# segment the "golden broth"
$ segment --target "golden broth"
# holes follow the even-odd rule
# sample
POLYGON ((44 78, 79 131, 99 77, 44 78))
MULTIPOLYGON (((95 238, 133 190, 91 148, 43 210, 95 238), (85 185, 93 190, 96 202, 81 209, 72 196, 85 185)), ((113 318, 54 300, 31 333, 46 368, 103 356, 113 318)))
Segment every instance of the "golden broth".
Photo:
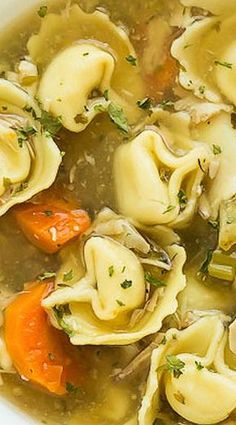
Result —
MULTIPOLYGON (((138 409, 147 374, 147 367, 118 384, 112 377, 113 372, 126 366, 141 348, 141 343, 130 347, 116 348, 97 347, 81 348, 87 358, 88 354, 93 365, 88 372, 86 385, 79 394, 62 397, 54 397, 39 390, 13 375, 4 375, 4 385, 0 387, 1 393, 45 424, 78 425, 124 425, 138 409)), ((58 142, 60 148, 65 154, 55 186, 64 191, 66 197, 80 200, 82 207, 88 210, 92 216, 104 206, 116 209, 112 177, 112 159, 115 148, 121 143, 125 143, 127 139, 110 121, 105 114, 95 119, 86 130, 79 134, 72 134, 65 130, 61 132, 58 142)), ((180 297, 185 301, 185 309, 218 309, 231 314, 234 310, 235 289, 212 281, 203 281, 197 274, 209 248, 214 248, 216 244, 216 232, 197 217, 191 227, 180 233, 189 256, 186 268, 189 284, 180 297)), ((15 292, 22 290, 24 283, 34 280, 41 272, 57 270, 59 262, 57 255, 49 256, 43 254, 26 240, 9 212, 0 221, 0 286, 15 292)), ((113 20, 129 29, 130 39, 141 58, 147 42, 153 42, 146 39, 145 29, 151 18, 157 14, 165 15, 168 1, 152 0, 134 0, 130 1, 118 0, 83 0, 78 3, 87 11, 92 11, 97 7, 105 8, 113 20)), ((0 36, 0 70, 13 69, 15 64, 26 51, 26 43, 32 32, 37 32, 40 22, 35 11, 15 24, 13 28, 0 36)), ((167 424, 186 423, 167 407, 165 412, 159 415, 167 424)), ((152 82, 146 86, 146 96, 155 96, 152 82)), ((59 9, 58 3, 50 6, 50 10, 59 9)), ((161 99, 160 93, 156 93, 156 98, 161 99)), ((183 318, 185 310, 180 312, 183 318)))

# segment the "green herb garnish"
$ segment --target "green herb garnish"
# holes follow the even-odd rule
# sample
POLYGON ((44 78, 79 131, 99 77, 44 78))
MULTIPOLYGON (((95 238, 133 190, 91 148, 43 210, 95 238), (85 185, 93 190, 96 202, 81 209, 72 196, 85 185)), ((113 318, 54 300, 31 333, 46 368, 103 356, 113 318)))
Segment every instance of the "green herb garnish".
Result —
POLYGON ((158 279, 154 277, 152 273, 150 272, 145 272, 145 279, 148 283, 157 288, 164 287, 166 286, 166 283, 165 282, 158 279))
POLYGON ((206 274, 208 273, 208 268, 212 258, 213 252, 213 250, 208 250, 206 254, 206 255, 205 259, 201 266, 200 271, 201 273, 206 274))
POLYGON ((139 108, 145 110, 149 110, 151 108, 152 104, 152 99, 148 97, 145 98, 137 101, 137 104, 139 108))
POLYGON ((45 216, 49 217, 53 216, 54 212, 53 214, 53 211, 49 210, 46 210, 43 212, 45 216))
POLYGON ((183 373, 185 365, 186 364, 177 357, 178 356, 172 355, 167 355, 166 358, 167 364, 166 362, 166 367, 169 372, 173 374, 175 378, 179 378, 183 373))
POLYGON ((172 107, 173 107, 174 103, 173 101, 169 100, 163 100, 159 105, 163 110, 167 110, 172 107))
POLYGON ((202 95, 204 95, 206 87, 202 85, 202 86, 199 87, 199 93, 202 95))
POLYGON ((109 91, 110 90, 106 89, 103 94, 103 96, 107 102, 109 99, 109 91))
POLYGON ((209 218, 208 223, 214 230, 218 230, 219 228, 219 221, 217 220, 210 219, 209 218))
POLYGON ((7 177, 3 177, 3 185, 6 191, 7 190, 8 190, 12 184, 11 179, 7 177))
POLYGON ((52 137, 56 136, 59 131, 61 130, 62 126, 61 117, 56 117, 52 116, 49 112, 45 111, 42 111, 42 115, 41 116, 38 120, 39 120, 44 130, 48 135, 52 137))
POLYGON ((113 123, 115 123, 119 129, 127 133, 129 132, 129 126, 128 121, 126 117, 122 108, 115 104, 111 102, 108 107, 108 112, 109 116, 113 123))
POLYGON ((136 58, 130 54, 130 55, 125 58, 127 62, 128 62, 133 66, 137 66, 137 58, 136 58))
POLYGON ((215 63, 217 65, 219 65, 229 69, 232 69, 233 65, 234 64, 225 61, 215 60, 214 64, 215 63))
POLYGON ((176 208, 176 207, 172 205, 168 205, 166 209, 163 213, 164 214, 166 214, 170 212, 176 208))
POLYGON ((214 145, 213 143, 212 148, 214 155, 218 155, 222 153, 222 150, 220 146, 215 144, 214 145))
POLYGON ((13 128, 13 131, 14 129, 17 135, 18 140, 18 144, 21 149, 23 147, 23 143, 29 139, 30 137, 34 136, 37 132, 37 131, 33 126, 32 128, 31 126, 24 129, 25 128, 13 128))
POLYGON ((116 300, 117 304, 121 307, 126 305, 121 301, 120 300, 116 300))
POLYGON ((188 201, 188 199, 184 190, 183 189, 179 189, 181 190, 179 191, 177 197, 178 195, 178 198, 181 211, 182 210, 186 208, 188 201))
POLYGON ((123 289, 127 289, 131 287, 133 283, 132 280, 127 280, 127 279, 123 281, 120 285, 123 289))
POLYGON ((66 389, 67 393, 75 395, 77 395, 81 393, 81 389, 80 388, 73 385, 72 383, 68 382, 66 384, 66 389))
POLYGON ((63 282, 68 282, 68 281, 72 280, 73 276, 73 271, 72 269, 69 271, 64 273, 63 276, 63 282))
POLYGON ((37 13, 38 13, 38 14, 40 18, 44 18, 46 15, 48 11, 48 7, 45 5, 43 6, 41 6, 37 13))
POLYGON ((111 265, 108 270, 109 276, 112 277, 114 273, 114 267, 115 266, 111 265))
POLYGON ((195 364, 198 371, 202 370, 204 367, 201 363, 202 362, 195 361, 195 364))

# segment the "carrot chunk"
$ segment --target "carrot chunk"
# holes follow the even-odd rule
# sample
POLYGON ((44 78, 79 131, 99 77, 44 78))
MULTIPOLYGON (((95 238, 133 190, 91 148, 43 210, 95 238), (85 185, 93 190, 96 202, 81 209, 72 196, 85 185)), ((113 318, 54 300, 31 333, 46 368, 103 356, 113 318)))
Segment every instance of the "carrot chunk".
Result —
POLYGON ((52 288, 52 283, 47 282, 32 286, 26 292, 19 295, 5 310, 5 339, 7 348, 16 369, 23 379, 28 380, 57 395, 63 395, 67 393, 68 386, 75 388, 83 384, 85 373, 85 364, 77 348, 71 345, 66 335, 62 332, 56 329, 49 323, 47 314, 41 306, 42 299, 49 294, 52 288))
POLYGON ((34 245, 43 251, 50 254, 57 252, 63 245, 84 233, 90 225, 90 220, 87 212, 81 209, 75 209, 69 204, 62 200, 61 200, 38 204, 28 203, 18 207, 13 211, 18 224, 25 235, 34 245))

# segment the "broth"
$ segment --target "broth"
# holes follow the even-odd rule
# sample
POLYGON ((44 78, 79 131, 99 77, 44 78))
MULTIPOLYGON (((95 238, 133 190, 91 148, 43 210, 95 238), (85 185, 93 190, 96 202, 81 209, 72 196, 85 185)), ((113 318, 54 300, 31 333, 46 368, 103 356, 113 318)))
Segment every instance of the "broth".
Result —
MULTIPOLYGON (((144 388, 148 372, 145 368, 121 382, 117 382, 111 377, 115 371, 124 368, 140 349, 142 342, 130 346, 120 347, 85 347, 81 349, 85 356, 90 356, 93 366, 88 372, 87 382, 84 391, 64 397, 54 397, 21 380, 15 375, 3 375, 4 384, 0 388, 1 393, 44 424, 53 425, 122 425, 131 418, 140 405, 142 392, 144 388)), ((74 134, 66 130, 60 132, 57 142, 60 148, 65 154, 54 188, 62 192, 67 199, 80 200, 82 205, 93 218, 102 207, 107 206, 117 211, 117 207, 114 194, 114 186, 112 170, 113 151, 120 145, 127 142, 127 137, 114 126, 105 114, 100 114, 82 133, 74 134)), ((189 284, 179 298, 186 300, 185 309, 219 309, 228 314, 233 314, 235 310, 235 289, 230 286, 223 286, 212 280, 203 281, 198 272, 209 248, 214 249, 217 243, 217 232, 197 216, 188 230, 179 232, 188 255, 186 271, 189 284), (198 297, 196 306, 195 297, 196 291, 201 293, 203 297, 198 297)), ((9 211, 0 221, 0 284, 2 289, 17 292, 21 291, 25 282, 33 281, 35 277, 46 271, 57 271, 60 261, 58 255, 48 255, 44 254, 27 241, 9 211)), ((131 40, 140 58, 148 42, 142 28, 157 14, 165 17, 168 1, 156 0, 133 0, 128 2, 123 0, 83 0, 77 3, 89 13, 98 7, 106 9, 115 23, 122 23, 129 31, 131 40)), ((39 21, 34 10, 0 36, 0 69, 12 69, 26 51, 26 43, 30 35, 39 29, 39 21), (21 35, 15 38, 16 33, 21 35)), ((160 415, 167 425, 188 423, 179 417, 167 406, 160 415)), ((157 93, 155 100, 174 99, 174 93, 170 89, 168 93, 157 93)), ((145 96, 155 97, 154 86, 150 83, 146 88, 145 96)), ((49 10, 57 10, 61 7, 52 3, 49 10)), ((184 318, 185 311, 180 312, 184 318)))

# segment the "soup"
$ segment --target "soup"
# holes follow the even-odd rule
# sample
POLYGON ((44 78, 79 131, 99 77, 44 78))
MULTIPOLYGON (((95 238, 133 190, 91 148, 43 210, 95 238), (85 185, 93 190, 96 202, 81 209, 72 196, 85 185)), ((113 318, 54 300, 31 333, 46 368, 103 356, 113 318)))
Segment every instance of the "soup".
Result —
POLYGON ((1 394, 43 424, 86 425, 150 425, 234 423, 236 403, 235 275, 236 271, 235 188, 235 66, 233 29, 236 13, 234 1, 222 7, 220 1, 156 0, 122 2, 115 0, 84 0, 42 4, 3 33, 0 39, 0 238, 0 287, 1 329, 0 338, 1 394))

